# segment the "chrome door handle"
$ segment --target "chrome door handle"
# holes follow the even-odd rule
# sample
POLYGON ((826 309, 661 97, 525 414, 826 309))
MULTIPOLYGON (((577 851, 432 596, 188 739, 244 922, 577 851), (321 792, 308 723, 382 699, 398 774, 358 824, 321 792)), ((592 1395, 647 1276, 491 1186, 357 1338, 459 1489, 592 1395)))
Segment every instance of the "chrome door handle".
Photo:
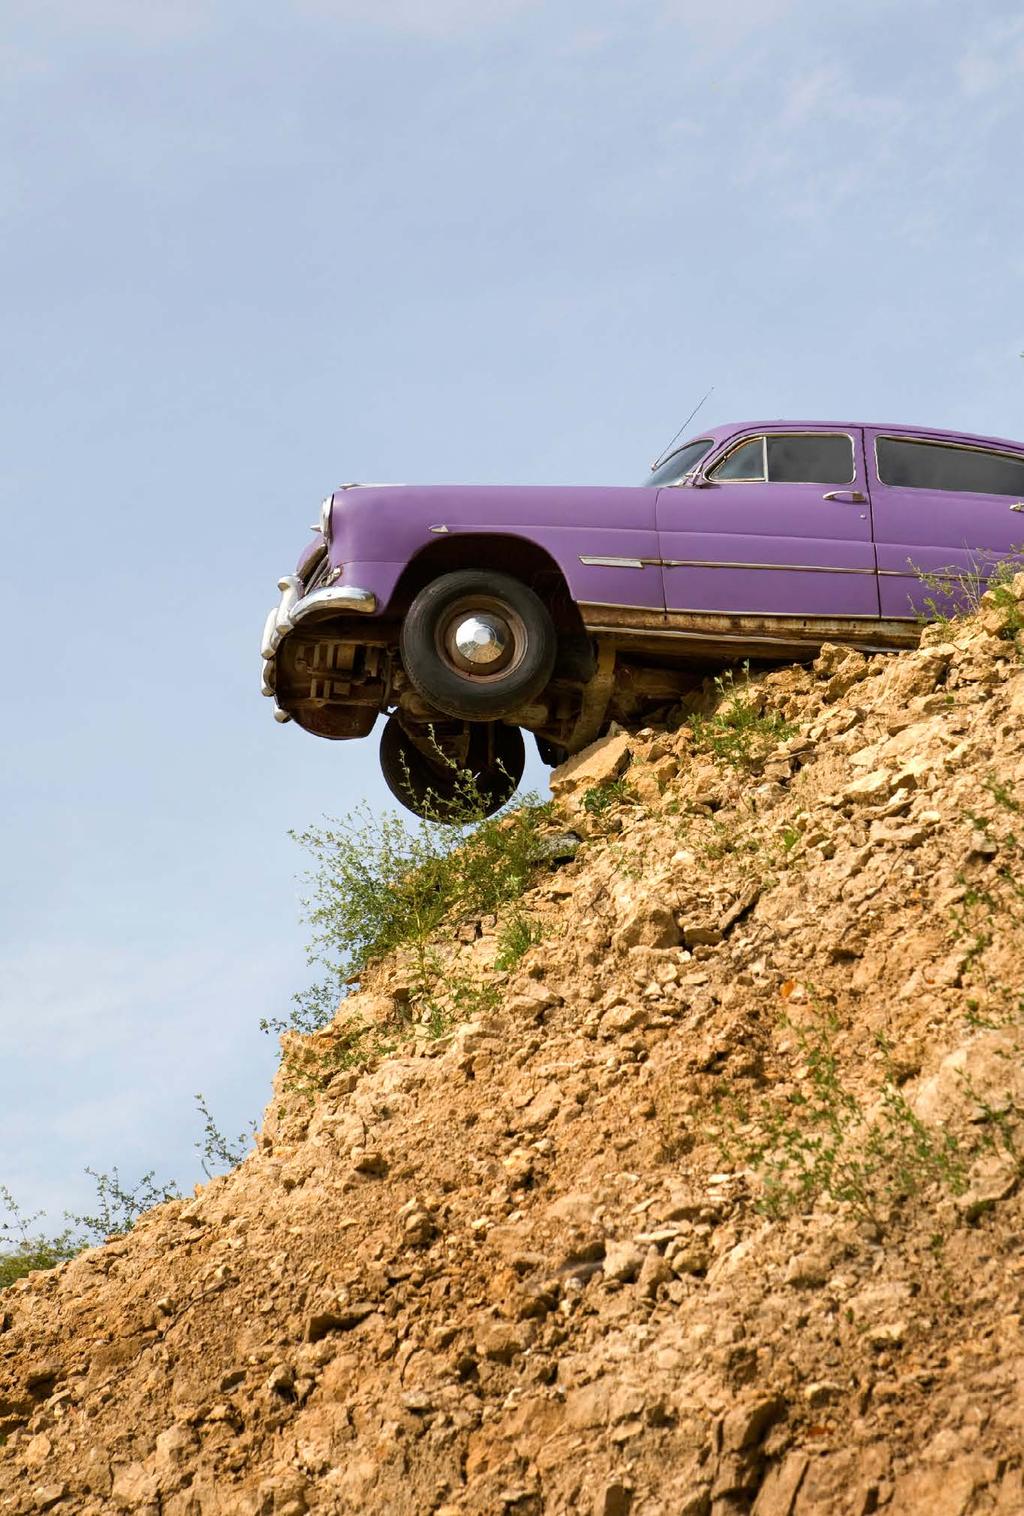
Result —
POLYGON ((867 498, 865 494, 858 490, 841 490, 829 492, 823 495, 822 499, 826 501, 837 501, 855 503, 865 503, 867 498))

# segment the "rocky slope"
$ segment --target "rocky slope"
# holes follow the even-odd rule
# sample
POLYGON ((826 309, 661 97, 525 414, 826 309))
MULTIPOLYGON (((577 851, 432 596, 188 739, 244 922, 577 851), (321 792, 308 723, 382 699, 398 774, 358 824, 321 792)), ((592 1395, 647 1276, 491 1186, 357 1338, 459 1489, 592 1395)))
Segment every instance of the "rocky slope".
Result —
POLYGON ((827 648, 812 669, 786 668, 721 701, 718 716, 606 739, 556 775, 557 823, 584 838, 572 862, 543 867, 518 908, 542 935, 510 972, 493 969, 501 920, 458 922, 442 938, 441 1000, 454 983, 491 986, 468 1023, 417 1025, 410 966, 399 955, 373 966, 314 1049, 322 1074, 312 1095, 283 1072, 254 1152, 232 1173, 146 1215, 130 1235, 12 1287, 0 1301, 0 1512, 298 1515, 305 1513, 571 1513, 597 1516, 963 1515, 1024 1511, 1024 1268, 1018 1146, 1023 1139, 1024 672, 1013 638, 1024 604, 1024 576, 970 621, 926 630, 920 651, 884 658, 827 648), (357 1019, 388 1028, 414 1019, 393 1053, 351 1068, 330 1057, 357 1019))

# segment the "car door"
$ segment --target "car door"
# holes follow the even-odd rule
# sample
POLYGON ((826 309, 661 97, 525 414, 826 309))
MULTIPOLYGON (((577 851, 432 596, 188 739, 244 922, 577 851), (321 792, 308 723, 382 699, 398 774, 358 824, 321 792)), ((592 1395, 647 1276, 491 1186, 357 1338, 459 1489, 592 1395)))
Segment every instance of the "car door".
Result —
POLYGON ((861 430, 857 428, 777 428, 738 432, 710 455, 702 472, 684 483, 659 490, 657 512, 667 612, 695 611, 831 617, 878 617, 879 603, 861 430))
POLYGON ((1024 452, 941 436, 869 428, 866 438, 883 616, 913 618, 934 608, 945 611, 965 602, 998 561, 1024 554, 1024 452))

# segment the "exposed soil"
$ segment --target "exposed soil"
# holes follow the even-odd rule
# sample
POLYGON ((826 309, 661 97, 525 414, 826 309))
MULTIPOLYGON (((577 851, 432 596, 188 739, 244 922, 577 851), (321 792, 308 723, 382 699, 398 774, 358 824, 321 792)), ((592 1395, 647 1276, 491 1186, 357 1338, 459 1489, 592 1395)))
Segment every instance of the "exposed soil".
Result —
MULTIPOLYGON (((451 976, 498 983, 496 1004, 438 1037, 414 1023, 396 1055, 333 1073, 311 1095, 296 1086, 287 1057, 254 1152, 229 1175, 147 1214, 131 1233, 0 1295, 0 1512, 298 1515, 307 1512, 446 1516, 583 1512, 587 1516, 960 1516, 1024 1512, 1024 1264, 1017 1142, 1024 1139, 1024 905, 1020 894, 1024 791, 1024 673, 1004 607, 986 603, 972 621, 927 629, 920 651, 874 658, 827 648, 812 669, 783 668, 756 684, 755 706, 791 724, 766 745, 756 725, 729 761, 710 750, 717 728, 691 724, 606 738, 555 776, 559 826, 583 837, 572 862, 543 867, 521 907, 544 933, 511 973, 493 974, 499 921, 455 922, 441 944, 451 976)), ((411 969, 399 956, 373 966, 317 1049, 327 1058, 351 1016, 393 1026, 409 1016, 411 969)))

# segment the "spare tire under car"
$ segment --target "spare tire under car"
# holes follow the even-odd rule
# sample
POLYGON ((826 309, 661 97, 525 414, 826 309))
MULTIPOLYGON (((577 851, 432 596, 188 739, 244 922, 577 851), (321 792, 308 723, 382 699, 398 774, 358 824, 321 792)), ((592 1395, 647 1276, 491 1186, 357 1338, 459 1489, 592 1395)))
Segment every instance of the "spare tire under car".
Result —
POLYGON ((468 747, 460 764, 446 757, 438 746, 436 762, 423 750, 433 747, 429 728, 421 729, 425 739, 422 746, 416 744, 397 716, 389 716, 381 735, 379 755, 383 776, 392 795, 407 809, 426 819, 438 821, 458 821, 466 819, 466 800, 471 797, 480 804, 476 815, 492 815, 507 803, 517 789, 525 768, 525 747, 520 729, 499 723, 470 723, 468 731, 468 747))

